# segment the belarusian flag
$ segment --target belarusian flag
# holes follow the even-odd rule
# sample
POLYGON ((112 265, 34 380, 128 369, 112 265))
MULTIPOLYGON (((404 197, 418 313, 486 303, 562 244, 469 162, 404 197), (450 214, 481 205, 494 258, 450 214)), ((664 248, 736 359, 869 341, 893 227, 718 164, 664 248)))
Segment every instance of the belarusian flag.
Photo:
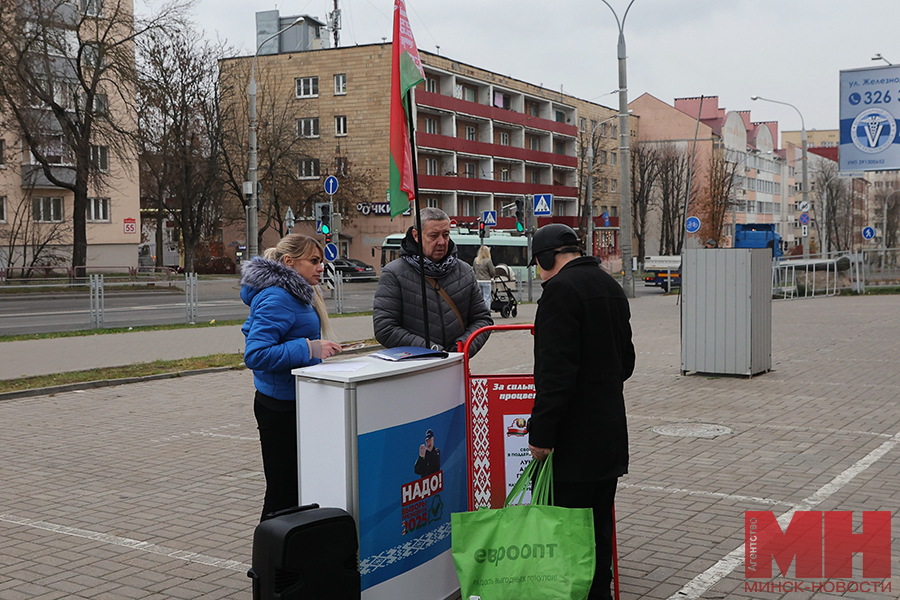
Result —
POLYGON ((391 103, 390 126, 390 181, 389 186, 391 218, 403 213, 409 209, 409 203, 415 196, 412 162, 413 158, 410 142, 406 100, 411 88, 424 80, 424 74, 413 35, 408 20, 403 0, 395 0, 392 53, 391 103))

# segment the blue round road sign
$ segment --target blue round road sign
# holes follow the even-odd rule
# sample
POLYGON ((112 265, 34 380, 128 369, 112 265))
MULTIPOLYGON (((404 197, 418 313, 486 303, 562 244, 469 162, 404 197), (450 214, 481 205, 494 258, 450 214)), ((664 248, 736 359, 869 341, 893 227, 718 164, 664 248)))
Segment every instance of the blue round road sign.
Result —
POLYGON ((862 231, 862 235, 864 239, 869 240, 873 239, 875 235, 875 230, 871 227, 865 227, 862 231))
POLYGON ((809 214, 807 213, 802 213, 799 218, 799 222, 804 225, 805 225, 809 224, 810 220, 809 214))
POLYGON ((337 246, 333 243, 329 243, 324 246, 324 251, 325 259, 329 262, 333 261, 338 256, 337 246))
POLYGON ((691 216, 687 219, 685 225, 686 231, 690 233, 694 233, 698 231, 701 226, 701 222, 699 218, 691 216))
POLYGON ((337 178, 334 176, 330 176, 326 178, 324 185, 324 191, 329 195, 334 195, 338 189, 339 185, 337 178))

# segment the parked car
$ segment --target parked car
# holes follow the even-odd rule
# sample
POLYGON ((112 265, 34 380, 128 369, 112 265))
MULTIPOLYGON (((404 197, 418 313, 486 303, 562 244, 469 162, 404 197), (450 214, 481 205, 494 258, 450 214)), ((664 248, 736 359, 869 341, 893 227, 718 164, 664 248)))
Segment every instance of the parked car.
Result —
POLYGON ((367 281, 376 279, 374 267, 356 259, 338 258, 331 262, 337 270, 342 273, 345 280, 367 281))

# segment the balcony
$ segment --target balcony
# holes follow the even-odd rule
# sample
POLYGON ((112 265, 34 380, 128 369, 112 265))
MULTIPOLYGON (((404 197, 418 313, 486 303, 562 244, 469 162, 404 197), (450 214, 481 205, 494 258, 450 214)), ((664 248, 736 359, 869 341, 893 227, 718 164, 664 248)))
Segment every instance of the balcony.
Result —
MULTIPOLYGON (((21 164, 22 188, 31 189, 59 189, 59 187, 49 181, 45 174, 41 165, 27 164, 21 164)), ((60 166, 51 168, 53 173, 60 181, 73 186, 75 182, 75 171, 73 166, 60 166)))
POLYGON ((549 193, 558 197, 575 198, 579 195, 576 187, 536 184, 521 182, 503 182, 490 179, 483 179, 447 176, 430 176, 419 174, 419 185, 421 189, 441 191, 452 191, 509 195, 527 195, 549 193))
POLYGON ((577 157, 490 143, 473 141, 441 135, 416 132, 417 146, 451 151, 475 155, 486 156, 538 163, 548 164, 575 169, 578 163, 577 157))
POLYGON ((416 94, 416 101, 417 105, 455 112, 493 120, 506 123, 557 133, 575 138, 578 131, 576 126, 558 122, 508 110, 480 104, 459 99, 452 97, 417 89, 416 94))

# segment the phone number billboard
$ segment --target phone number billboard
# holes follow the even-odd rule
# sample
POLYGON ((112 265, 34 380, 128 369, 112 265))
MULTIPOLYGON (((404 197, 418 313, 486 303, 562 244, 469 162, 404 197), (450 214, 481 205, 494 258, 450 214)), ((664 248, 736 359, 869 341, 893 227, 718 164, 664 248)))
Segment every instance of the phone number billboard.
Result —
POLYGON ((900 65, 840 71, 840 171, 880 171, 900 168, 900 128, 897 121, 900 116, 900 65))

